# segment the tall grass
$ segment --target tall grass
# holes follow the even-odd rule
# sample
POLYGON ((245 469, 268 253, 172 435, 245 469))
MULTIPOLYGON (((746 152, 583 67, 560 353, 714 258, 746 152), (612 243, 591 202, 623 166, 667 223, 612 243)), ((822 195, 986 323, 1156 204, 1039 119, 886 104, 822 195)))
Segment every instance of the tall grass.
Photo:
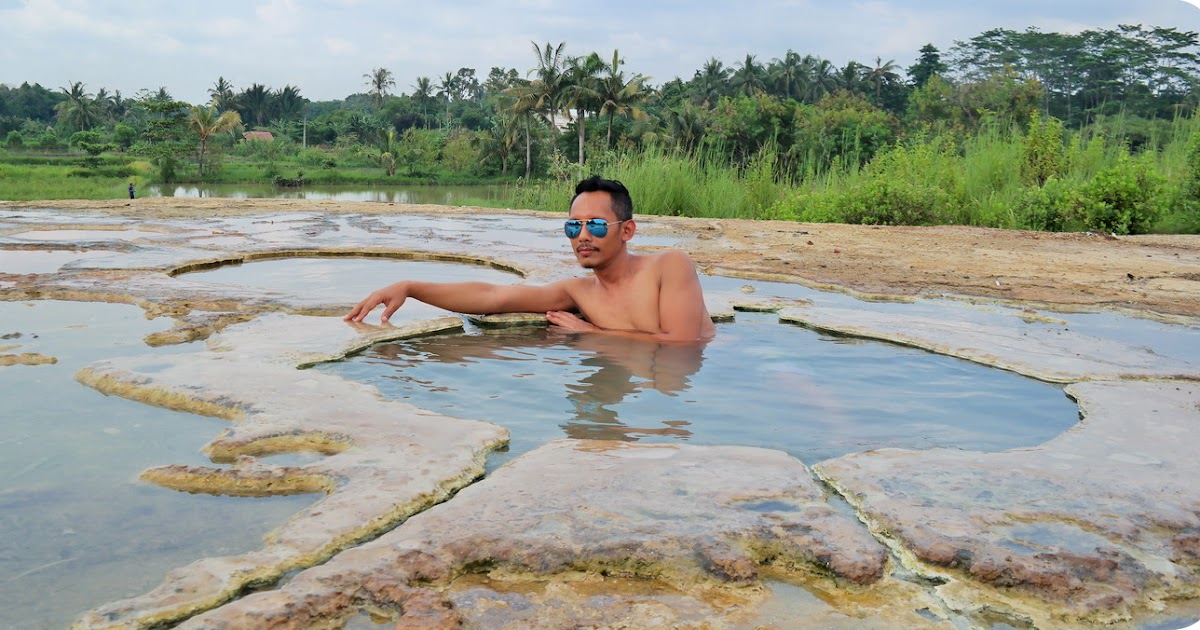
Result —
POLYGON ((145 163, 133 163, 117 172, 111 172, 105 166, 92 169, 68 165, 32 165, 0 163, 0 200, 23 201, 51 199, 102 199, 127 198, 127 186, 132 182, 138 188, 148 181, 149 165, 145 163))
POLYGON ((581 170, 576 164, 565 170, 555 179, 516 188, 513 203, 521 207, 543 210, 567 211, 577 181, 593 174, 622 181, 633 193, 636 214, 726 218, 759 218, 764 209, 778 202, 787 188, 777 183, 773 170, 773 151, 764 151, 741 172, 727 163, 716 149, 697 155, 654 146, 636 154, 605 154, 594 158, 581 170))

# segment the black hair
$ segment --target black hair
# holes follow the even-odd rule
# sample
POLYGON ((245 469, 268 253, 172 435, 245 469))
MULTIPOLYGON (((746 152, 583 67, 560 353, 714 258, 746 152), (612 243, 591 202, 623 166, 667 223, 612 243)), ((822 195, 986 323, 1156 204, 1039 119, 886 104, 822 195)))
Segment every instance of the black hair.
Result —
POLYGON ((575 188, 575 194, 571 200, 572 204, 581 193, 602 191, 609 193, 611 198, 611 208, 619 222, 633 219, 633 201, 627 188, 620 181, 604 179, 597 175, 580 181, 575 188))

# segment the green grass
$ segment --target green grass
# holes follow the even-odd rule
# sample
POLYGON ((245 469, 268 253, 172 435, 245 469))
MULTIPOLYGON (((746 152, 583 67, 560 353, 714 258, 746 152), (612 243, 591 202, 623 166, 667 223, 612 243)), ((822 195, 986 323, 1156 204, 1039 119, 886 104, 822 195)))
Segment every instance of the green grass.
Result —
POLYGON ((149 179, 149 164, 130 162, 127 171, 123 171, 121 176, 106 173, 115 167, 105 166, 89 169, 73 164, 36 165, 6 163, 0 160, 0 199, 16 201, 59 199, 103 199, 128 198, 127 187, 131 181, 140 189, 149 179))

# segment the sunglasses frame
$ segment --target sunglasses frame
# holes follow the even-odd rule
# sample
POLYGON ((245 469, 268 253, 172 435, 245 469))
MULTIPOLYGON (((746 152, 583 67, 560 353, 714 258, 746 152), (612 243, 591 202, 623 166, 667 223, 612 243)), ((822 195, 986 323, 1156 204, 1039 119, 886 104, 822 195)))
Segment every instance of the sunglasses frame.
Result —
POLYGON ((588 220, 568 219, 564 224, 564 233, 568 238, 573 239, 579 237, 586 227, 589 234, 596 238, 605 238, 609 233, 609 227, 629 221, 623 220, 612 222, 602 219, 593 218, 588 220), (603 232, 597 235, 597 229, 603 232), (575 229, 572 235, 573 228, 575 229))

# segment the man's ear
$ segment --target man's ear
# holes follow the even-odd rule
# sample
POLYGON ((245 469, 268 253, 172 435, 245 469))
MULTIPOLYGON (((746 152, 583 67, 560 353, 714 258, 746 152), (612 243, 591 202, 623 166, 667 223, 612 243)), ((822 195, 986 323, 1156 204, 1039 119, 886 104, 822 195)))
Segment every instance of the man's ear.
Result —
POLYGON ((623 241, 629 241, 634 236, 637 227, 636 223, 633 219, 629 219, 621 224, 621 237, 623 241))

